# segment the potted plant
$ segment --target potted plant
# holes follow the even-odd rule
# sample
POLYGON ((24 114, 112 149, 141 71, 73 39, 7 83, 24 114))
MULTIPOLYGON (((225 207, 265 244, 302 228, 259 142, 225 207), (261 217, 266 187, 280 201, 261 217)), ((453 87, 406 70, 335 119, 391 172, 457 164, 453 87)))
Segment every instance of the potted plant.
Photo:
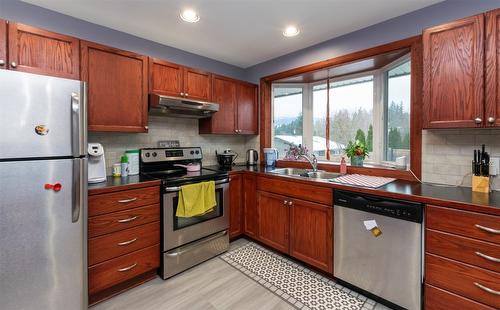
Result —
POLYGON ((369 153, 365 144, 358 140, 355 140, 355 142, 349 141, 349 142, 345 150, 346 154, 347 157, 350 158, 351 164, 353 166, 363 166, 363 162, 365 158, 369 155, 369 153))

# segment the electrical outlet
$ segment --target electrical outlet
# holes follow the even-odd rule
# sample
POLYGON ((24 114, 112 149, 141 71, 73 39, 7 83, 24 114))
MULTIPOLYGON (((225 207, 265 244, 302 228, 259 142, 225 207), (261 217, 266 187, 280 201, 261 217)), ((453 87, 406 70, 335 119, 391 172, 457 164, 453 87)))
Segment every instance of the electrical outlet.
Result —
POLYGON ((491 157, 490 160, 490 174, 491 176, 495 176, 499 174, 500 174, 500 157, 491 157))

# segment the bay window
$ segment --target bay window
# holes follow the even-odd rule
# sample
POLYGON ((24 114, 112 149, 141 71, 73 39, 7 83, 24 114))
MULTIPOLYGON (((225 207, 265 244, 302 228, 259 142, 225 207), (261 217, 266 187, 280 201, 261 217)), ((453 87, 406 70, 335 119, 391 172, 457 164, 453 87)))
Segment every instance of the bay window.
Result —
POLYGON ((366 145, 370 153, 365 162, 376 165, 393 165, 397 157, 405 156, 408 164, 410 155, 410 98, 411 90, 410 53, 376 70, 366 71, 346 76, 335 77, 309 83, 276 83, 272 84, 273 126, 273 147, 277 148, 281 159, 290 146, 304 145, 321 160, 337 162, 345 155, 344 149, 350 141, 359 140, 366 145))

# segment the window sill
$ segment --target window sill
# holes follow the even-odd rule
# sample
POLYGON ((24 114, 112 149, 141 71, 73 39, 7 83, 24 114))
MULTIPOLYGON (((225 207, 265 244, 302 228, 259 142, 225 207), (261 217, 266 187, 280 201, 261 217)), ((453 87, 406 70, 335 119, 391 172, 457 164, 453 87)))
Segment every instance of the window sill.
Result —
MULTIPOLYGON (((347 173, 352 174, 361 174, 385 177, 391 177, 404 180, 413 181, 419 181, 410 170, 401 170, 394 168, 381 165, 365 164, 361 167, 355 166, 351 166, 349 163, 347 166, 347 173)), ((310 162, 305 161, 283 160, 277 160, 277 167, 307 168, 311 168, 310 162)), ((321 160, 318 164, 318 169, 330 172, 340 172, 340 164, 336 163, 328 162, 321 162, 321 160)))

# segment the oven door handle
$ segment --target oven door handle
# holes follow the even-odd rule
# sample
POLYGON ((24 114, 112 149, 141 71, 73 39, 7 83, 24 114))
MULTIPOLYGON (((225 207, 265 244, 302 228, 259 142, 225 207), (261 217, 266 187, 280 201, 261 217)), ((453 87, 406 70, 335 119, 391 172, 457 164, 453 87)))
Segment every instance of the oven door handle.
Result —
MULTIPOLYGON (((180 191, 181 187, 179 186, 175 187, 166 187, 165 190, 167 192, 176 192, 180 191)), ((226 179, 217 180, 215 181, 215 185, 219 185, 224 183, 228 183, 229 182, 229 178, 224 178, 226 179)))
POLYGON ((175 252, 171 253, 166 253, 164 254, 171 257, 175 257, 183 254, 191 249, 200 245, 201 244, 206 243, 213 240, 221 237, 227 234, 227 231, 223 231, 216 234, 211 237, 205 239, 201 241, 194 245, 189 245, 185 247, 181 247, 180 249, 175 252))

